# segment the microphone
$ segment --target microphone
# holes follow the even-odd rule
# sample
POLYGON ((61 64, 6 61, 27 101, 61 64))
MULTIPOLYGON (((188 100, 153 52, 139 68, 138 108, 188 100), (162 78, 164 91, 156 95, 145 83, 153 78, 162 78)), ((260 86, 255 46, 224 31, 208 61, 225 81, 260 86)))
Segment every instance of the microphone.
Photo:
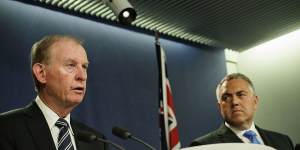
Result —
POLYGON ((76 136, 78 139, 78 140, 87 142, 98 141, 105 143, 107 143, 113 146, 119 150, 124 150, 126 149, 117 144, 112 142, 112 141, 107 140, 102 138, 97 137, 96 135, 90 132, 85 132, 81 131, 77 133, 76 136))
POLYGON ((134 136, 126 129, 118 127, 113 127, 112 129, 112 133, 116 136, 125 140, 128 139, 133 139, 133 140, 138 142, 142 144, 148 148, 152 150, 157 150, 154 147, 138 138, 134 136))

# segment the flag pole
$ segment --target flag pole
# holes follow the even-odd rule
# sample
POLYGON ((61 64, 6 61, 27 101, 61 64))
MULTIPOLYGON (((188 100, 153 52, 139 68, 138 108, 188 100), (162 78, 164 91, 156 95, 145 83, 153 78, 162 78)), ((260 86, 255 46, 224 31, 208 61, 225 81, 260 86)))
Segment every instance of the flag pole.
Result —
POLYGON ((158 68, 158 93, 159 101, 158 99, 159 112, 159 116, 160 134, 160 149, 163 150, 168 150, 168 145, 166 133, 166 127, 165 129, 166 124, 165 121, 166 109, 164 106, 164 91, 163 86, 164 88, 163 82, 164 84, 163 77, 163 73, 162 68, 163 70, 162 58, 161 60, 162 54, 159 39, 159 35, 158 31, 155 31, 155 43, 157 60, 158 68))
POLYGON ((160 45, 159 40, 159 34, 157 30, 153 31, 155 32, 155 44, 160 45))

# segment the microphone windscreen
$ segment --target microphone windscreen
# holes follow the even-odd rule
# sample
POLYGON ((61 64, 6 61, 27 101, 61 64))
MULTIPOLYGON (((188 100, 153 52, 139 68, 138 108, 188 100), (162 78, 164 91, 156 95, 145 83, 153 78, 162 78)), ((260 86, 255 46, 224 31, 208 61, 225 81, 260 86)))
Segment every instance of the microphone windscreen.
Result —
POLYGON ((93 133, 87 132, 78 132, 76 136, 78 139, 79 140, 87 142, 91 142, 97 140, 96 134, 95 136, 93 133))
POLYGON ((116 136, 117 136, 123 139, 127 139, 131 137, 131 133, 129 133, 127 129, 125 129, 118 127, 113 127, 112 129, 112 133, 116 136))

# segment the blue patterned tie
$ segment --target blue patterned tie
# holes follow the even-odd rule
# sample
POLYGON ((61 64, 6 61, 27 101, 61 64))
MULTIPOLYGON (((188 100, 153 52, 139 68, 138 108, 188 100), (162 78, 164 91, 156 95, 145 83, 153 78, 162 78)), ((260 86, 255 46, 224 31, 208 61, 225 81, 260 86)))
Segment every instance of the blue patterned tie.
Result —
POLYGON ((256 137, 257 136, 255 132, 251 130, 246 131, 243 135, 245 137, 249 139, 251 143, 256 144, 261 144, 256 137))
POLYGON ((58 141, 58 150, 74 150, 74 148, 72 144, 70 134, 68 130, 69 127, 68 124, 65 119, 61 118, 59 118, 55 124, 60 130, 59 132, 58 141))

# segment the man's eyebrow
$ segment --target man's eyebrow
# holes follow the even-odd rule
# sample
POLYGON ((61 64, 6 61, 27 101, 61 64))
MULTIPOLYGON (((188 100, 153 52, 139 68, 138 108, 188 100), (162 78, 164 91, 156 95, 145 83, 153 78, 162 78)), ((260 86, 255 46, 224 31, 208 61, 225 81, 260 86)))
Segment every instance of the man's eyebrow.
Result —
POLYGON ((248 92, 245 90, 238 90, 240 91, 236 91, 239 92, 248 92))
POLYGON ((241 90, 236 92, 237 94, 246 93, 247 95, 248 91, 242 90, 241 90))
POLYGON ((224 93, 220 96, 224 97, 222 96, 229 96, 233 94, 229 93, 225 92, 227 93, 224 93))
POLYGON ((74 59, 68 58, 63 61, 65 62, 76 62, 74 59))

